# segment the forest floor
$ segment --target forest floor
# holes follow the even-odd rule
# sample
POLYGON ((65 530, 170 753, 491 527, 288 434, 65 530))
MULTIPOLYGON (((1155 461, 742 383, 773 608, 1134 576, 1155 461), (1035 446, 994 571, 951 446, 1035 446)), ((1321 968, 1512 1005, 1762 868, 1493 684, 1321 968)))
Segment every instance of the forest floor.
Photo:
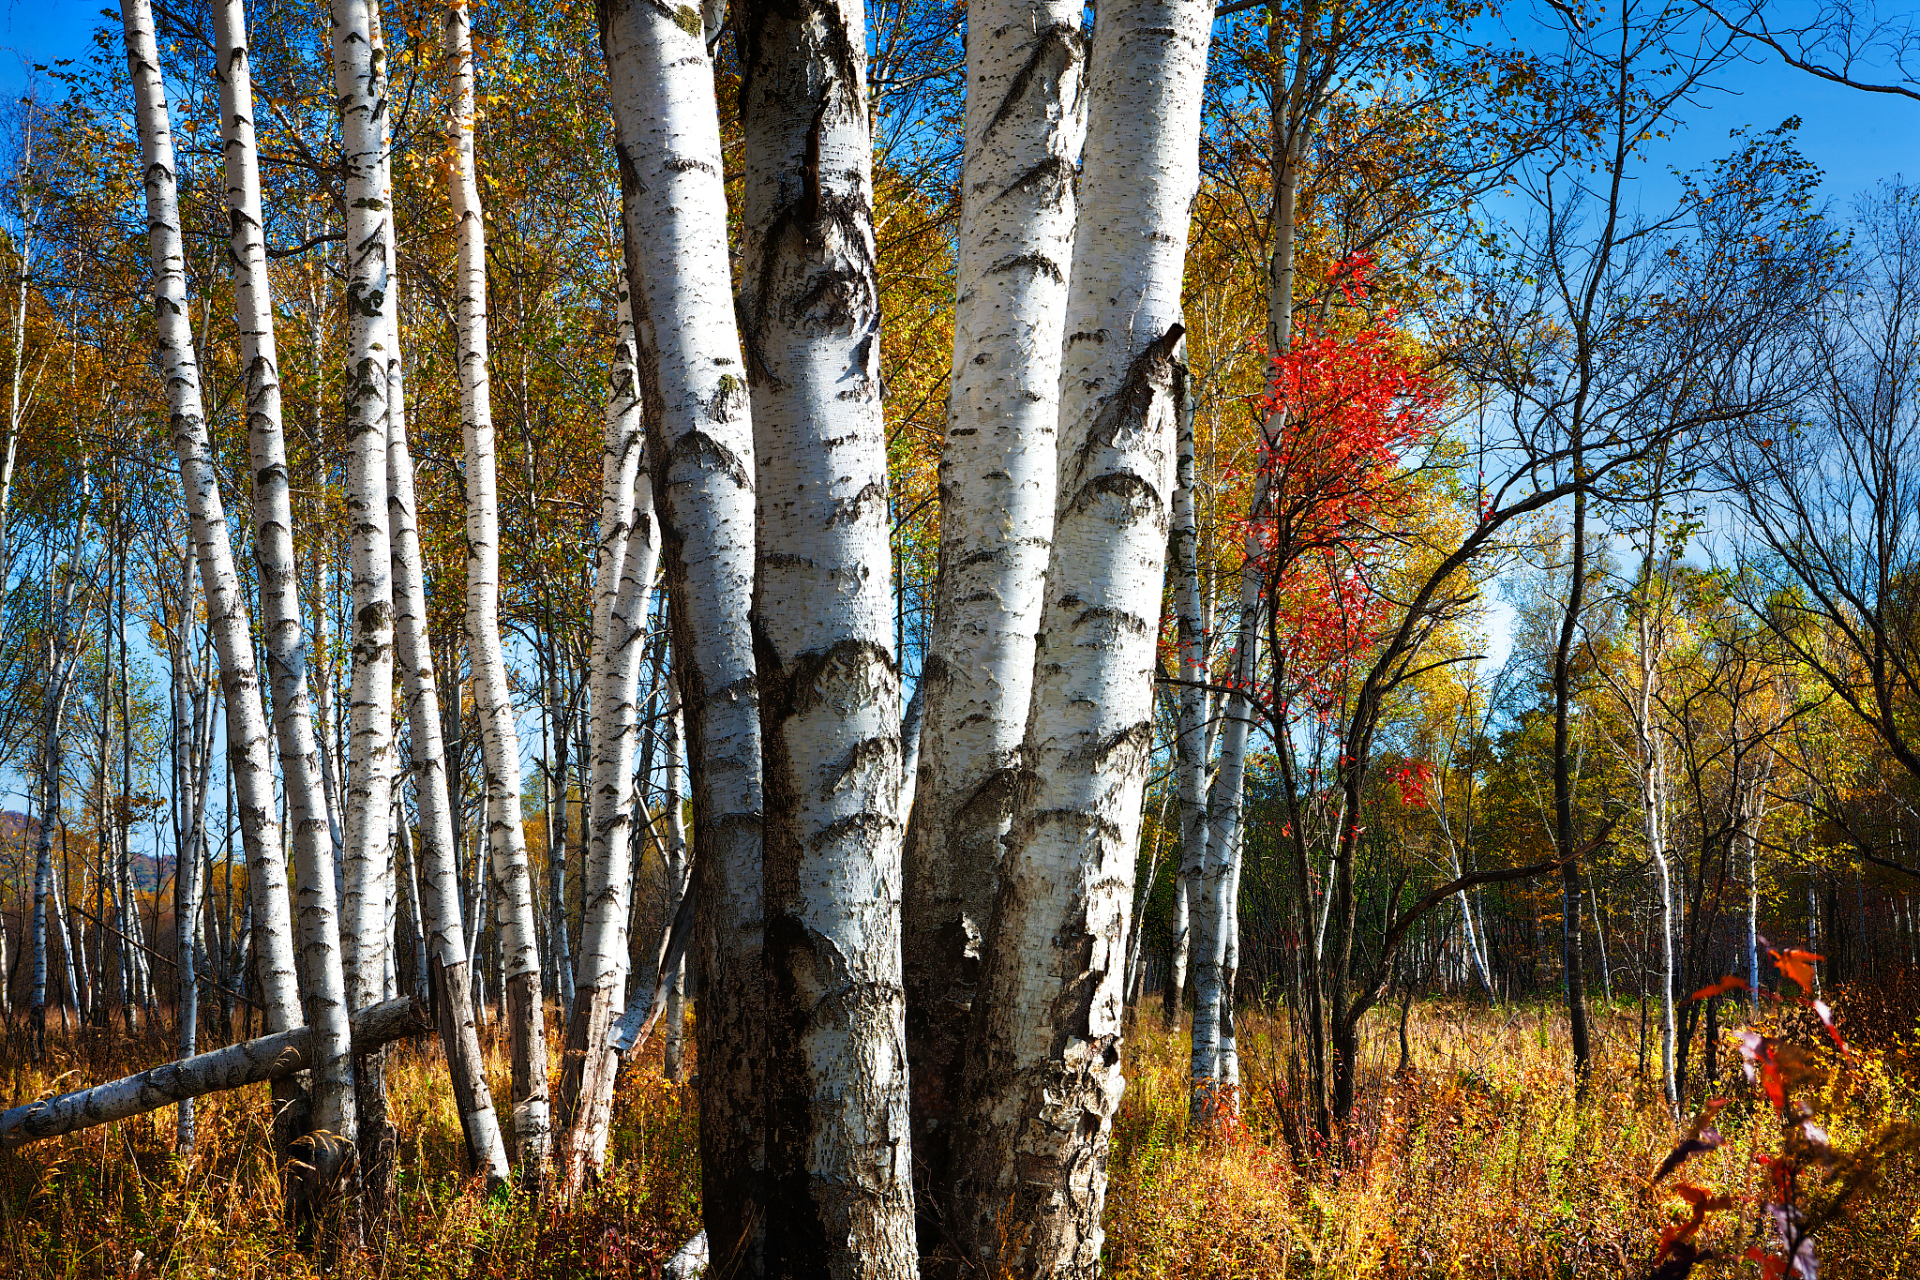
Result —
MULTIPOLYGON (((1373 1014, 1362 1050, 1360 1103, 1339 1153, 1295 1161, 1277 1119, 1286 1102, 1284 1022, 1243 1016, 1244 1127, 1207 1140, 1188 1134, 1185 1035, 1160 1030, 1157 1009, 1146 1010, 1129 1048, 1130 1081, 1114 1131, 1105 1274, 1118 1280, 1248 1277, 1646 1277, 1664 1226, 1684 1216, 1671 1195, 1647 1193, 1648 1177, 1680 1133, 1653 1086, 1638 1079, 1638 1011, 1626 1005, 1598 1017, 1602 1050, 1589 1101, 1576 1106, 1563 1026, 1548 1008, 1431 1002, 1415 1006, 1408 1026, 1413 1069, 1400 1073, 1397 1009, 1373 1014)), ((349 1276, 507 1280, 650 1276, 697 1227, 699 1199, 694 1089, 661 1080, 657 1046, 622 1079, 607 1180, 566 1209, 484 1191, 462 1175, 458 1122, 436 1048, 393 1052, 390 1105, 402 1136, 397 1194, 376 1233, 386 1244, 349 1265, 349 1276)), ((195 1156, 175 1156, 173 1109, 0 1155, 0 1277, 277 1280, 317 1274, 281 1225, 282 1199, 269 1163, 267 1090, 258 1088, 200 1100, 195 1156)), ((1760 1273, 1738 1256, 1763 1239, 1757 1207, 1764 1172, 1753 1157, 1776 1146, 1777 1121, 1723 1053, 1719 1125, 1727 1144, 1687 1165, 1685 1179, 1734 1194, 1735 1211, 1714 1216, 1699 1240, 1722 1259, 1696 1268, 1699 1279, 1760 1273)), ((1920 1279, 1920 1170, 1910 1156, 1884 1174, 1858 1209, 1820 1234, 1821 1280, 1920 1279)), ((1840 1148, 1884 1120, 1920 1118, 1919 1028, 1905 1011, 1856 1045, 1852 1064, 1829 1085, 1823 1117, 1840 1148)), ((157 1041, 58 1039, 47 1066, 0 1058, 9 1106, 137 1069, 166 1056, 157 1041)), ((506 1096, 505 1056, 492 1044, 496 1096, 506 1096)))

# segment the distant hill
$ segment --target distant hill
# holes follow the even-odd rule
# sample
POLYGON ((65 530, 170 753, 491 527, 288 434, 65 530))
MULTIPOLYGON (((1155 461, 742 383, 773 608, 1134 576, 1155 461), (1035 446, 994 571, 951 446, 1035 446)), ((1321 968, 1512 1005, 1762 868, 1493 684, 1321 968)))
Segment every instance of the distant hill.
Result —
MULTIPOLYGON (((152 892, 171 873, 173 860, 171 856, 163 857, 135 851, 131 859, 131 873, 137 889, 144 892, 152 892)), ((36 838, 38 831, 38 818, 11 810, 0 810, 0 844, 15 842, 28 843, 36 838)))

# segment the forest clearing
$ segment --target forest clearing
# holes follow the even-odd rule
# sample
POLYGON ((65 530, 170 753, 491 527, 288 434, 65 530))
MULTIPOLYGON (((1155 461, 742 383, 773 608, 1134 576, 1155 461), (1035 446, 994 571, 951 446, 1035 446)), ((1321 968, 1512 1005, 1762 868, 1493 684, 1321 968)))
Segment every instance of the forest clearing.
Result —
POLYGON ((1920 122, 1920 29, 1907 7, 1777 0, 702 0, 120 0, 118 13, 45 12, 0 117, 0 1079, 0 1276, 1036 1280, 1231 1276, 1920 1278, 1920 190, 1889 162, 1920 122))

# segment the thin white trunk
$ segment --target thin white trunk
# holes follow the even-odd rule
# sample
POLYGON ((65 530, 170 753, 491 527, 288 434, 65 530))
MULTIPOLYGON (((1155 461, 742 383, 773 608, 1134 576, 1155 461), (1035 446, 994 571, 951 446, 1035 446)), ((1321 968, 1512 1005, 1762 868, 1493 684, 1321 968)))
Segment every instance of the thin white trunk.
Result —
POLYGON ((488 834, 494 877, 501 893, 497 904, 512 1059, 514 1154, 529 1182, 542 1180, 550 1146, 547 1058, 533 885, 521 810, 519 747, 499 627, 499 518, 489 370, 485 240, 474 153, 474 72, 469 21, 463 4, 449 9, 446 37, 453 94, 447 179, 456 224, 458 344, 463 410, 467 498, 467 628, 475 699, 481 724, 488 800, 488 834))
MULTIPOLYGON (((207 619, 220 660, 222 687, 228 711, 227 747, 254 908, 260 993, 269 1032, 286 1030, 300 1022, 301 1000, 296 988, 285 864, 277 826, 271 753, 243 591, 235 571, 226 520, 217 485, 201 403, 199 373, 188 315, 173 146, 149 0, 123 0, 122 16, 143 156, 159 360, 168 393, 170 424, 201 577, 207 599, 207 619)), ((337 1118, 318 1105, 325 1085, 350 1080, 351 1066, 344 1052, 330 1059, 331 1043, 315 1053, 316 1126, 337 1118)), ((324 1039, 328 1010, 313 1006, 308 1020, 324 1039)), ((311 1004, 324 1006, 324 990, 311 1004)))
MULTIPOLYGON (((39 819, 35 840, 35 863, 30 941, 32 981, 30 1003, 34 1054, 43 1056, 49 966, 48 946, 54 890, 51 841, 60 810, 61 751, 60 736, 76 655, 67 655, 64 645, 50 640, 47 649, 47 671, 43 729, 39 755, 39 819)), ((72 574, 68 574, 55 618, 63 618, 71 593, 72 574)))
POLYGON ((622 166, 625 251, 639 334, 643 389, 651 401, 648 429, 664 561, 673 601, 674 667, 686 719, 694 805, 701 1015, 697 1019, 704 1223, 723 1256, 739 1259, 745 1275, 757 1271, 765 1214, 765 1018, 761 852, 762 799, 760 713, 748 609, 754 587, 754 447, 731 285, 722 156, 711 63, 703 36, 644 0, 610 0, 601 8, 603 41, 622 166))
POLYGON ((1033 687, 1035 642, 1054 515, 1061 359, 1075 218, 1074 177, 1084 133, 1082 5, 1073 0, 986 0, 968 7, 963 194, 957 242, 955 332, 945 439, 940 463, 941 529, 933 631, 921 678, 927 702, 906 858, 903 942, 914 1091, 912 1143, 923 1189, 946 1184, 950 1133, 980 956, 1015 796, 1019 754, 1033 687))
MULTIPOLYGON (((688 885, 688 853, 683 810, 683 775, 682 766, 684 734, 681 715, 677 708, 668 714, 665 781, 666 873, 668 893, 666 920, 675 918, 688 885)), ((684 952, 670 958, 663 1052, 663 1071, 668 1080, 678 1083, 684 1078, 683 1053, 686 963, 684 952)))
POLYGON ((341 935, 348 1002, 355 1010, 377 1002, 385 963, 386 848, 393 756, 391 690, 393 674, 393 607, 387 483, 389 364, 392 355, 389 304, 386 53, 377 36, 371 0, 336 0, 333 6, 333 75, 342 128, 347 261, 346 495, 352 575, 352 656, 341 907, 341 935))
POLYGON ((986 948, 967 1071, 968 1102, 960 1117, 956 1229, 976 1266, 994 1275, 1092 1277, 1099 1265, 1110 1123, 1122 1091, 1123 961, 1145 778, 1152 744, 1153 671, 1174 483, 1177 426, 1185 398, 1180 297, 1190 203, 1198 184, 1197 145, 1213 6, 1200 0, 1119 0, 1100 11, 1089 66, 1089 113, 1062 364, 1056 515, 1022 762, 1023 777, 986 948))
POLYGON ((1236 1013, 1234 1000, 1239 964, 1239 893, 1245 846, 1244 836, 1232 854, 1224 896, 1222 932, 1224 936, 1222 969, 1216 1029, 1215 1080, 1214 1099, 1217 1113, 1237 1119, 1240 1113, 1240 1068, 1237 1050, 1236 1013))
MULTIPOLYGON (((202 868, 206 843, 206 814, 211 778, 211 738, 213 709, 210 698, 196 698, 204 707, 206 737, 195 740, 197 781, 193 798, 193 814, 186 841, 176 853, 176 963, 179 1057, 183 1062, 196 1054, 199 1005, 197 981, 197 936, 206 880, 202 868)), ((187 1098, 178 1105, 176 1121, 176 1148, 190 1155, 195 1145, 196 1128, 194 1102, 187 1098)))
POLYGON ((34 157, 34 115, 30 99, 23 120, 16 184, 19 224, 15 245, 14 302, 12 317, 9 409, 4 449, 0 451, 0 592, 10 584, 12 561, 11 493, 16 472, 19 440, 24 427, 25 399, 22 388, 28 316, 30 273, 35 235, 42 207, 39 201, 29 202, 29 193, 35 184, 28 180, 34 157))
MULTIPOLYGON (((250 49, 242 0, 217 0, 214 6, 233 294, 246 401, 255 550, 261 620, 290 843, 301 946, 308 972, 310 1018, 319 1035, 320 1060, 331 1068, 346 1052, 349 1032, 337 946, 337 886, 334 878, 335 834, 327 803, 308 695, 306 641, 302 624, 271 290, 268 272, 250 77, 250 49)), ((275 1093, 278 1100, 290 1095, 291 1085, 275 1093)))
POLYGON ((1177 926, 1167 1014, 1176 1020, 1181 996, 1175 981, 1183 983, 1189 962, 1194 964, 1195 998, 1190 1061, 1190 1119, 1197 1124, 1208 1121, 1214 1110, 1214 1082, 1218 1072, 1221 965, 1224 961, 1221 880, 1225 873, 1224 859, 1212 844, 1206 793, 1207 691, 1202 687, 1210 673, 1202 624, 1194 486, 1196 464, 1191 402, 1182 406, 1176 466, 1171 562, 1174 573, 1177 633, 1179 652, 1175 757, 1180 806, 1182 858, 1177 926))
POLYGON ((622 1009, 629 950, 627 932, 632 886, 634 759, 639 732, 640 673, 646 649, 647 609, 659 556, 650 476, 645 473, 636 343, 629 293, 622 272, 610 401, 604 431, 603 484, 593 637, 590 658, 591 774, 580 953, 562 1096, 568 1127, 564 1185, 571 1190, 602 1168, 609 1133, 616 1060, 610 1060, 609 1035, 622 1009))
POLYGON ((419 822, 418 868, 419 906, 439 1026, 472 1171, 485 1173, 490 1185, 504 1182, 508 1175, 507 1157, 485 1072, 476 1026, 461 910, 455 827, 449 796, 449 775, 426 607, 423 559, 418 536, 413 471, 408 445, 398 360, 390 392, 398 410, 390 421, 388 487, 396 613, 396 649, 407 701, 411 773, 419 822))

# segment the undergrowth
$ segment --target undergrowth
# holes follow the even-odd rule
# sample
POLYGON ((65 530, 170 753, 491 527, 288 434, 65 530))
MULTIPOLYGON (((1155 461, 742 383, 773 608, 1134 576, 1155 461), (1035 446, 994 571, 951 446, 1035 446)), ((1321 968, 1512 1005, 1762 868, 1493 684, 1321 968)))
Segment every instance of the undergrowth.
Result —
MULTIPOLYGON (((1157 1011, 1144 1011, 1128 1045, 1129 1084, 1113 1131, 1105 1274, 1118 1280, 1357 1277, 1640 1278, 1650 1274, 1657 1240, 1684 1208, 1649 1179, 1680 1131, 1654 1084, 1636 1074, 1636 1023, 1623 1011, 1600 1015, 1602 1051, 1587 1102, 1576 1106, 1563 1026, 1537 1006, 1497 1009, 1435 1001, 1413 1010, 1411 1070, 1400 1072, 1392 1016, 1377 1016, 1362 1047, 1360 1105, 1340 1143, 1310 1170, 1297 1169, 1279 1130, 1284 1027, 1255 1014, 1242 1019, 1244 1121, 1223 1138, 1188 1135, 1185 1034, 1159 1029, 1157 1011)), ((403 1137, 391 1211, 370 1233, 383 1247, 355 1256, 345 1274, 370 1280, 584 1280, 595 1277, 651 1278, 699 1223, 695 1088, 662 1081, 657 1047, 622 1076, 606 1179, 565 1208, 484 1189, 465 1174, 458 1122, 437 1048, 430 1041, 391 1053, 390 1109, 403 1137)), ((199 1100, 197 1150, 185 1160, 173 1152, 173 1109, 0 1155, 0 1276, 88 1280, 300 1280, 318 1273, 292 1245, 269 1155, 267 1090, 256 1088, 199 1100)), ((1822 1233, 1822 1280, 1920 1280, 1920 1170, 1905 1156, 1858 1210, 1822 1233)), ((1913 1022, 1857 1049, 1825 1099, 1836 1146, 1920 1109, 1913 1022)), ((1717 1119, 1724 1145, 1695 1157, 1686 1174, 1750 1209, 1764 1193, 1764 1169, 1753 1161, 1778 1135, 1764 1096, 1741 1081, 1737 1055, 1726 1051, 1713 1093, 1729 1100, 1717 1119)), ((50 1063, 0 1062, 10 1105, 138 1069, 164 1056, 143 1038, 108 1045, 53 1036, 50 1063)), ((1700 1264, 1698 1280, 1760 1274, 1741 1254, 1763 1238, 1755 1212, 1715 1214, 1697 1240, 1723 1260, 1700 1264)), ((487 1044, 496 1097, 508 1096, 504 1045, 487 1044)))

